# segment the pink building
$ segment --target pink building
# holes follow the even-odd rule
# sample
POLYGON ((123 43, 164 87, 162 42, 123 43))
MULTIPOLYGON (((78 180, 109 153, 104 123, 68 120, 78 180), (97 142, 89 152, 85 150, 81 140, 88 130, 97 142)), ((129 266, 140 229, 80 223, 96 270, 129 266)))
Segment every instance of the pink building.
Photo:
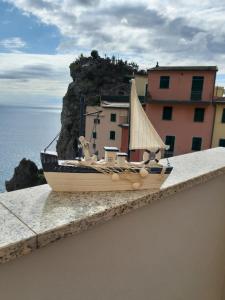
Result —
POLYGON ((168 156, 173 155, 177 155, 210 148, 212 141, 214 114, 215 109, 213 105, 213 98, 217 66, 183 67, 163 67, 157 66, 148 70, 148 85, 150 97, 150 101, 146 106, 146 112, 158 132, 166 144, 170 145, 170 150, 165 154, 168 156))
MULTIPOLYGON (((148 94, 149 101, 145 104, 144 108, 152 123, 166 144, 170 145, 170 149, 165 154, 165 156, 177 155, 210 148, 212 143, 213 128, 214 120, 215 108, 213 104, 213 99, 215 82, 217 67, 215 66, 169 67, 163 67, 157 66, 148 70, 148 94)), ((128 127, 124 125, 122 133, 121 148, 123 152, 127 149, 128 137, 128 127)), ((141 159, 141 153, 137 151, 133 155, 133 159, 141 159)))

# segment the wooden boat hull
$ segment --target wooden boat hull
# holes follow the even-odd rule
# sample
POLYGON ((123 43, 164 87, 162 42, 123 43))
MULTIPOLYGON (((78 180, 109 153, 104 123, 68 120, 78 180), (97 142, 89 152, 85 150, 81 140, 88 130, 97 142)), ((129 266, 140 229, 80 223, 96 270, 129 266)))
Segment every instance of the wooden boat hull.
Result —
POLYGON ((41 152, 41 160, 45 177, 48 183, 54 191, 69 192, 96 191, 120 191, 144 189, 148 189, 154 191, 158 190, 162 184, 171 172, 173 168, 169 166, 164 168, 161 166, 145 168, 148 173, 143 178, 139 172, 141 169, 134 170, 134 172, 130 172, 126 169, 119 168, 116 173, 111 173, 107 174, 88 166, 79 166, 67 165, 58 160, 57 154, 48 152, 41 152))
POLYGON ((152 191, 157 191, 168 176, 170 174, 148 174, 145 178, 141 178, 141 177, 138 173, 129 174, 129 179, 125 178, 122 178, 116 181, 112 180, 112 175, 108 174, 94 173, 72 173, 50 172, 44 172, 45 177, 48 183, 54 191, 66 192, 99 191, 116 191, 137 190, 148 189, 152 191))

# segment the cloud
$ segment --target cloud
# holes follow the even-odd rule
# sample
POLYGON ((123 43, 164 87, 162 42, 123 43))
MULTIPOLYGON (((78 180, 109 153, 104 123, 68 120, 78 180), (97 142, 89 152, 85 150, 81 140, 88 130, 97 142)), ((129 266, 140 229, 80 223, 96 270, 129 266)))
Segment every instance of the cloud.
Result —
POLYGON ((62 39, 57 49, 59 53, 72 53, 75 49, 81 52, 95 48, 99 50, 101 54, 118 54, 122 57, 139 61, 143 64, 151 65, 158 60, 162 64, 207 64, 209 63, 222 65, 224 60, 225 46, 225 30, 224 21, 225 5, 217 0, 214 1, 206 0, 199 3, 193 0, 186 1, 182 0, 178 1, 174 0, 117 0, 6 0, 10 3, 20 9, 25 13, 35 15, 42 23, 54 25, 61 31, 62 39))
POLYGON ((74 55, 41 55, 21 53, 0 53, 0 84, 1 88, 0 99, 0 103, 8 104, 10 103, 31 105, 43 103, 45 99, 50 98, 56 101, 61 102, 62 97, 65 95, 69 82, 72 80, 69 74, 69 65, 74 59, 74 55), (32 101, 36 102, 31 103, 32 101))
POLYGON ((26 47, 26 42, 19 37, 11 37, 13 38, 9 38, 0 40, 0 49, 3 48, 3 50, 7 50, 11 52, 17 52, 25 47, 26 47))
MULTIPOLYGON (((81 53, 89 53, 93 49, 97 49, 102 56, 105 54, 118 56, 127 60, 136 62, 143 68, 148 68, 155 65, 156 61, 161 65, 218 65, 220 73, 225 73, 225 29, 224 22, 225 6, 221 0, 206 0, 199 2, 192 0, 105 0, 3 0, 20 9, 23 14, 35 16, 39 22, 57 27, 61 35, 61 40, 56 50, 58 55, 40 55, 16 54, 0 55, 0 78, 1 90, 5 90, 0 96, 0 100, 8 93, 13 97, 19 93, 22 97, 45 95, 61 98, 65 93, 70 80, 68 67, 71 61, 81 53)), ((18 36, 0 41, 0 47, 4 50, 15 52, 26 50, 26 43, 18 36)), ((219 83, 224 85, 224 81, 220 76, 219 83)))
POLYGON ((0 79, 4 79, 21 80, 29 80, 35 78, 42 79, 51 77, 52 78, 56 76, 55 72, 54 71, 50 66, 42 64, 39 65, 27 65, 18 70, 8 70, 0 71, 0 79))
POLYGON ((98 0, 70 0, 72 1, 67 1, 69 5, 73 6, 74 5, 89 6, 97 6, 95 5, 99 4, 100 1, 98 0))

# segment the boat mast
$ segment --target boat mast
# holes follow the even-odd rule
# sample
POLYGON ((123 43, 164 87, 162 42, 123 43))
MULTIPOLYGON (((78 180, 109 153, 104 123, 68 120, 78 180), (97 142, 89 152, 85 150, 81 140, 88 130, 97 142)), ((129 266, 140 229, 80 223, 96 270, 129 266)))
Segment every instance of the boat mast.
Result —
POLYGON ((80 117, 79 132, 79 136, 84 136, 84 112, 85 104, 85 100, 83 95, 81 95, 80 100, 80 117))
MULTIPOLYGON (((83 95, 81 95, 80 98, 80 115, 79 130, 79 137, 82 136, 84 136, 84 125, 85 121, 84 116, 85 100, 83 95)), ((79 147, 79 157, 82 157, 83 152, 81 147, 79 147)))

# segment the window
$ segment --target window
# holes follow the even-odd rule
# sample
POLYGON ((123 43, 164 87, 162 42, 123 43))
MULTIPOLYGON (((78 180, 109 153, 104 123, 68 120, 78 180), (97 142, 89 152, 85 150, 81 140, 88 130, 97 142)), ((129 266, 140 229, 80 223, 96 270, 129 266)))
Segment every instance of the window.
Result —
POLYGON ((116 114, 115 113, 111 113, 111 122, 116 122, 116 114))
POLYGON ((225 108, 223 108, 223 110, 221 122, 224 123, 225 123, 225 108))
POLYGON ((175 143, 175 136, 166 136, 165 143, 165 144, 169 146, 169 149, 167 150, 165 150, 165 155, 163 156, 168 157, 174 156, 173 155, 173 154, 175 143))
POLYGON ((194 122, 202 122, 204 121, 204 117, 205 109, 203 108, 195 108, 194 117, 194 122))
POLYGON ((95 139, 97 138, 97 132, 93 132, 92 135, 94 140, 95 139))
POLYGON ((204 78, 203 76, 193 76, 192 79, 192 83, 191 96, 191 100, 201 100, 202 98, 202 92, 203 88, 204 78))
POLYGON ((200 137, 193 137, 192 140, 192 149, 193 151, 197 151, 201 150, 202 138, 200 137))
POLYGON ((110 140, 115 140, 115 131, 110 131, 110 140))
POLYGON ((163 112, 162 119, 165 120, 172 120, 172 107, 163 107, 163 112))
POLYGON ((99 118, 95 118, 94 120, 94 124, 100 124, 100 119, 99 118))
POLYGON ((221 147, 225 147, 225 139, 220 139, 219 142, 219 146, 221 147))
POLYGON ((170 78, 169 76, 160 76, 160 89, 168 89, 169 88, 169 84, 170 78))
POLYGON ((148 84, 146 84, 145 87, 145 96, 149 95, 148 94, 148 84))

